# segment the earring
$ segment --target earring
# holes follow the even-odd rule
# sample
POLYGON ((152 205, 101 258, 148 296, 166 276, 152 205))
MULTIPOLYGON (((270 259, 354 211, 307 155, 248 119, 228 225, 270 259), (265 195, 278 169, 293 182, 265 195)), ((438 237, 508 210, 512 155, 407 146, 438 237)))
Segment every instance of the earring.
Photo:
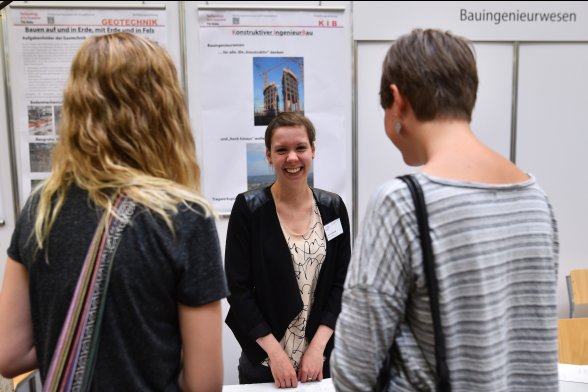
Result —
POLYGON ((397 134, 401 134, 400 133, 402 129, 402 126, 400 122, 396 122, 395 127, 394 125, 394 130, 397 134))

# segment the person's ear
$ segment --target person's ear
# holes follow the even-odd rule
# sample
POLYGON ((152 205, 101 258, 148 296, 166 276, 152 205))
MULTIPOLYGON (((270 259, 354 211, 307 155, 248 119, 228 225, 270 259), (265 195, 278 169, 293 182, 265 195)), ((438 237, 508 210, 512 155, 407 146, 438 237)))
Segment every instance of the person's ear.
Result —
POLYGON ((266 158, 268 162, 269 165, 272 165, 271 154, 270 155, 270 150, 266 148, 266 158))
POLYGON ((400 118, 403 113, 404 109, 405 111, 406 101, 404 97, 403 97, 399 91, 398 86, 395 84, 391 84, 389 87, 392 95, 394 99, 393 101, 393 105, 396 105, 396 112, 398 117, 400 118))

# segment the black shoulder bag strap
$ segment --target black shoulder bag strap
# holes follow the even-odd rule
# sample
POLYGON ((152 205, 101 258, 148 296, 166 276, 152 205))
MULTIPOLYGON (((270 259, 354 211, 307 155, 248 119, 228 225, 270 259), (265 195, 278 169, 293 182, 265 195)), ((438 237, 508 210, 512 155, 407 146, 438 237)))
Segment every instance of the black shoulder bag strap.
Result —
POLYGON ((438 379, 437 388, 437 392, 451 392, 449 376, 449 370, 447 366, 446 357, 445 337, 442 329, 439 304, 439 290, 435 270, 434 255, 432 249, 428 220, 428 215, 423 192, 417 180, 411 175, 397 177, 407 184, 412 196, 415 207, 423 256, 423 261, 425 276, 429 294, 433 322, 435 343, 436 369, 438 379))

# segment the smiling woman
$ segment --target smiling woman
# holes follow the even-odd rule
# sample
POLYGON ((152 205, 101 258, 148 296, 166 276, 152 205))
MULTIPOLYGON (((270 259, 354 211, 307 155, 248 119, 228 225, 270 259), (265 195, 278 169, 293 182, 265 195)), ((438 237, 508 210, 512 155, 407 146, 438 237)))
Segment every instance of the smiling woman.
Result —
POLYGON ((315 152, 315 129, 309 119, 298 113, 286 112, 280 114, 269 123, 265 135, 265 157, 275 171, 276 181, 269 186, 239 194, 235 201, 228 226, 225 265, 231 295, 228 299, 231 306, 226 321, 238 340, 243 350, 239 363, 239 380, 241 384, 273 382, 279 387, 296 387, 298 382, 318 381, 330 376, 329 359, 333 343, 334 326, 340 310, 342 290, 350 254, 349 222, 345 205, 338 195, 308 186, 315 152), (340 227, 331 232, 328 227, 340 227))

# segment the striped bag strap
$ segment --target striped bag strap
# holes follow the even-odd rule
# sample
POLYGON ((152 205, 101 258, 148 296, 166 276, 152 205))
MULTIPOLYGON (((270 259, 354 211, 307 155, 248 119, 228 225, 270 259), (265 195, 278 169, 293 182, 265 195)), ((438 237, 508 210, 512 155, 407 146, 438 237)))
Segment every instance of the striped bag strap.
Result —
POLYGON ((116 200, 113 207, 116 216, 105 211, 99 223, 88 251, 68 310, 43 388, 44 392, 69 391, 86 391, 90 389, 93 371, 99 344, 102 318, 106 301, 106 296, 114 257, 124 229, 131 219, 136 206, 135 202, 122 194, 116 200))

